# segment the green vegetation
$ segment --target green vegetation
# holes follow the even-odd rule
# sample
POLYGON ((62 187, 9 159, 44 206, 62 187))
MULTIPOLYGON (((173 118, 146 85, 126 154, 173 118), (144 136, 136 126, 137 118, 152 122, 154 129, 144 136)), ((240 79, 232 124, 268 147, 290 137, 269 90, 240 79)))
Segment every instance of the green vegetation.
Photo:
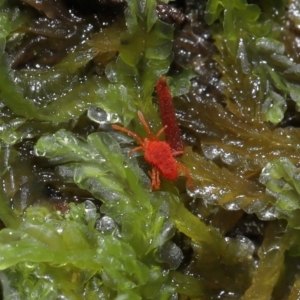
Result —
MULTIPOLYGON (((299 66, 282 35, 285 22, 284 1, 267 1, 263 4, 248 4, 246 0, 209 0, 206 4, 206 21, 216 47, 214 59, 220 74, 221 99, 215 101, 190 93, 182 110, 189 111, 196 139, 179 159, 189 170, 195 186, 195 191, 186 191, 180 179, 175 183, 163 182, 161 191, 149 192, 150 180, 141 155, 128 155, 128 145, 133 139, 111 129, 110 125, 117 122, 145 137, 144 130, 137 117, 137 111, 141 109, 155 132, 161 128, 154 92, 155 81, 171 69, 169 82, 173 96, 185 95, 191 86, 190 81, 195 75, 190 69, 172 71, 175 26, 158 19, 155 0, 127 0, 125 8, 115 21, 88 35, 89 23, 84 18, 78 22, 67 20, 67 13, 56 20, 57 29, 50 30, 47 23, 40 25, 43 39, 30 39, 41 52, 49 36, 61 39, 62 32, 72 32, 65 56, 51 66, 34 68, 22 63, 22 52, 17 48, 37 30, 32 20, 36 13, 35 6, 20 6, 19 2, 1 0, 0 5, 0 161, 1 168, 0 217, 3 224, 0 234, 0 278, 4 299, 177 299, 178 295, 184 299, 295 299, 299 293, 300 205, 299 149, 300 133, 298 127, 284 126, 287 114, 297 116, 300 109, 299 66), (249 238, 238 222, 249 215, 256 226, 264 229, 257 240, 249 238), (60 185, 61 191, 55 194, 51 189, 54 184, 60 185), (72 202, 69 188, 76 193, 72 202)), ((38 15, 43 13, 50 18, 43 0, 38 15)))

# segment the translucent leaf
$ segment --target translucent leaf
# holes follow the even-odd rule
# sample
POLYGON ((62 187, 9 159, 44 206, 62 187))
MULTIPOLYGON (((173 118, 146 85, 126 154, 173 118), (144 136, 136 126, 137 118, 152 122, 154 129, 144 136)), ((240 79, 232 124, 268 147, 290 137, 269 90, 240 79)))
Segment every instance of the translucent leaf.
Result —
POLYGON ((136 91, 122 84, 109 84, 107 89, 100 89, 96 92, 100 97, 101 101, 96 104, 103 109, 109 114, 117 114, 122 121, 122 122, 126 127, 132 119, 136 114, 136 110, 135 106, 137 101, 136 102, 135 95, 137 98, 136 91))
POLYGON ((267 121, 269 121, 275 124, 279 123, 283 118, 285 112, 287 108, 287 105, 285 99, 279 94, 272 91, 271 91, 263 104, 262 110, 264 114, 265 113, 267 121))
POLYGON ((173 36, 173 27, 169 26, 169 25, 158 20, 155 24, 154 27, 147 37, 147 47, 145 53, 145 57, 150 60, 152 59, 156 59, 161 60, 165 59, 170 55, 172 47, 173 46, 170 38, 173 36))
POLYGON ((24 125, 25 120, 20 118, 17 118, 9 122, 5 123, 4 122, 0 120, 0 138, 5 144, 12 145, 16 143, 18 141, 23 137, 27 137, 25 136, 27 135, 23 136, 17 130, 23 123, 24 125))
POLYGON ((219 18, 220 13, 224 10, 223 1, 208 0, 206 7, 207 12, 206 17, 206 22, 210 25, 216 20, 219 18))
POLYGON ((51 69, 49 70, 28 70, 14 71, 13 74, 14 78, 14 82, 20 87, 23 92, 23 96, 30 101, 29 99, 34 99, 34 103, 38 106, 39 105, 45 105, 50 102, 56 100, 66 94, 70 92, 79 78, 76 74, 72 74, 69 70, 59 70, 51 69))
POLYGON ((175 223, 178 230, 188 236, 192 242, 194 251, 200 256, 207 252, 209 259, 209 263, 215 262, 220 260, 225 264, 235 264, 248 258, 246 257, 254 251, 254 248, 251 241, 243 239, 234 239, 224 238, 216 228, 206 224, 190 212, 180 203, 172 201, 172 206, 171 215, 175 223), (201 231, 201 236, 197 233, 201 231))
POLYGON ((270 223, 265 233, 266 237, 265 238, 261 250, 259 254, 260 260, 254 274, 252 282, 250 286, 246 291, 242 299, 244 300, 257 299, 270 299, 272 296, 273 290, 276 285, 280 275, 280 273, 284 265, 285 253, 286 250, 289 246, 289 232, 283 234, 284 230, 282 225, 278 222, 270 223))
POLYGON ((287 82, 276 72, 269 67, 267 67, 267 69, 270 75, 272 81, 274 85, 277 89, 285 94, 289 92, 289 90, 287 82))
POLYGON ((7 196, 1 188, 0 193, 0 218, 6 227, 13 228, 17 228, 19 225, 21 221, 20 217, 18 216, 16 211, 12 210, 11 205, 10 207, 10 202, 7 196))
POLYGON ((276 54, 280 55, 284 54, 285 50, 285 48, 284 44, 274 39, 268 38, 258 38, 256 41, 256 46, 259 51, 270 54, 276 54))
POLYGON ((283 157, 279 159, 269 162, 263 169, 260 176, 260 182, 264 184, 267 188, 267 192, 276 198, 276 202, 275 205, 282 210, 286 210, 289 211, 299 209, 300 207, 299 195, 300 191, 300 180, 299 175, 300 171, 286 158, 283 157))
POLYGON ((267 208, 270 201, 272 201, 272 197, 265 194, 263 189, 252 181, 246 179, 236 175, 225 168, 220 168, 212 162, 205 159, 198 155, 190 154, 190 149, 188 148, 182 160, 189 170, 196 187, 193 196, 200 197, 208 204, 218 204, 228 210, 237 210, 242 209, 248 213, 257 213, 259 212, 269 218, 274 218, 274 216, 269 215, 267 208))
POLYGON ((288 86, 290 90, 290 94, 291 98, 295 101, 296 105, 297 111, 300 111, 300 86, 293 84, 289 84, 288 86))
POLYGON ((203 280, 200 278, 196 278, 192 276, 186 275, 179 272, 173 271, 172 273, 174 282, 175 282, 177 289, 178 292, 182 294, 187 295, 191 297, 202 297, 202 296, 207 294, 205 289, 205 285, 203 280))
POLYGON ((0 97, 3 102, 14 112, 18 115, 24 116, 27 118, 32 118, 37 115, 37 110, 34 105, 31 101, 25 100, 20 89, 15 85, 9 73, 10 72, 6 55, 1 55, 0 60, 0 97))
POLYGON ((196 75, 193 70, 189 69, 187 69, 185 70, 177 76, 172 77, 169 84, 170 85, 171 93, 173 97, 178 96, 180 96, 188 93, 191 85, 190 80, 191 79, 196 76, 196 75))
MULTIPOLYGON (((0 22, 1 26, 0 33, 0 40, 2 40, 8 36, 8 34, 20 26, 23 22, 22 17, 18 8, 14 8, 14 9, 7 10, 2 12, 0 12, 0 22)), ((5 1, 6 0, 2 0, 4 1, 1 1, 0 6, 2 6, 5 1)))

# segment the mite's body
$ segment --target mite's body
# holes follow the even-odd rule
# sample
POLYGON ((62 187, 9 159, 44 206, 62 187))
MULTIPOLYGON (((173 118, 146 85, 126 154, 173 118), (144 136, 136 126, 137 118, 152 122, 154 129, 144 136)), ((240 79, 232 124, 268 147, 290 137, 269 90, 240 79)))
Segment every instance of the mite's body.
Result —
POLYGON ((167 84, 167 77, 163 76, 159 78, 156 84, 156 90, 158 98, 159 110, 162 123, 166 128, 165 133, 166 142, 170 145, 172 151, 180 152, 181 150, 183 154, 184 145, 181 136, 180 130, 177 121, 173 100, 170 89, 167 84))
POLYGON ((163 133, 166 127, 163 127, 155 136, 152 132, 149 126, 142 113, 139 110, 138 115, 140 120, 146 130, 148 135, 147 138, 143 139, 133 132, 123 127, 116 125, 111 126, 116 130, 118 130, 128 134, 132 137, 138 142, 139 146, 132 149, 130 153, 140 150, 144 151, 144 157, 147 162, 152 165, 152 169, 150 173, 151 179, 151 190, 156 190, 160 189, 160 180, 159 176, 160 174, 165 178, 170 181, 174 181, 179 177, 179 168, 184 172, 187 178, 189 184, 192 188, 192 181, 188 172, 185 166, 175 160, 175 156, 183 154, 183 151, 174 152, 168 143, 159 140, 159 136, 163 133))

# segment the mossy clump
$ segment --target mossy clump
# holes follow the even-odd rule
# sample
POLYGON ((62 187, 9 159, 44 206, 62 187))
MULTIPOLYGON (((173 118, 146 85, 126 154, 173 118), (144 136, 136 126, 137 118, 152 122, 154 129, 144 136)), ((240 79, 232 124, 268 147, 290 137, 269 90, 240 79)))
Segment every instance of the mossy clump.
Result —
MULTIPOLYGON (((189 2, 179 11, 167 1, 162 4, 153 0, 91 1, 91 8, 82 1, 57 0, 55 8, 46 1, 2 1, 0 5, 0 163, 1 167, 0 212, 0 278, 4 299, 246 299, 295 299, 299 293, 299 181, 299 126, 295 126, 299 113, 298 60, 290 44, 297 32, 289 23, 298 26, 296 14, 285 14, 285 2, 274 1, 216 0, 189 2), (137 111, 142 111, 155 133, 161 128, 154 85, 165 73, 173 96, 179 122, 186 145, 184 155, 178 159, 188 168, 195 188, 191 190, 182 179, 172 183, 162 179, 161 190, 150 192, 149 168, 140 152, 128 153, 134 146, 132 139, 110 127, 117 122, 144 137, 144 127, 139 123, 137 111), (202 71, 201 66, 211 66, 202 71)), ((297 2, 290 1, 289 7, 297 7, 297 2)))

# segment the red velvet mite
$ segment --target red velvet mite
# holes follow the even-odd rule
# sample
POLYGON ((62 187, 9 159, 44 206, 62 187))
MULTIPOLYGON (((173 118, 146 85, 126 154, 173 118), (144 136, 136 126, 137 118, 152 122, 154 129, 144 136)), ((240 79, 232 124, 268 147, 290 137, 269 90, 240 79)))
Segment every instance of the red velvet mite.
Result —
POLYGON ((169 86, 167 84, 167 78, 162 75, 156 83, 156 90, 158 98, 159 109, 162 122, 163 126, 166 126, 165 132, 165 136, 166 142, 170 145, 172 150, 176 152, 179 151, 183 151, 184 145, 181 136, 180 130, 177 122, 174 105, 173 100, 169 86))
POLYGON ((190 175, 188 171, 184 165, 177 161, 176 161, 174 157, 183 154, 183 151, 173 151, 171 147, 167 142, 159 140, 160 135, 166 130, 166 126, 159 130, 155 136, 152 132, 149 125, 140 111, 138 111, 139 118, 147 133, 147 137, 143 139, 139 136, 133 132, 121 126, 117 125, 111 125, 116 130, 122 131, 135 139, 139 145, 131 150, 130 153, 141 150, 144 151, 144 157, 147 162, 152 165, 152 169, 150 173, 151 181, 151 185, 150 190, 160 190, 160 179, 159 175, 163 176, 166 180, 174 181, 178 178, 179 174, 179 170, 183 171, 183 172, 187 178, 188 183, 191 188, 193 186, 192 181, 190 175))

